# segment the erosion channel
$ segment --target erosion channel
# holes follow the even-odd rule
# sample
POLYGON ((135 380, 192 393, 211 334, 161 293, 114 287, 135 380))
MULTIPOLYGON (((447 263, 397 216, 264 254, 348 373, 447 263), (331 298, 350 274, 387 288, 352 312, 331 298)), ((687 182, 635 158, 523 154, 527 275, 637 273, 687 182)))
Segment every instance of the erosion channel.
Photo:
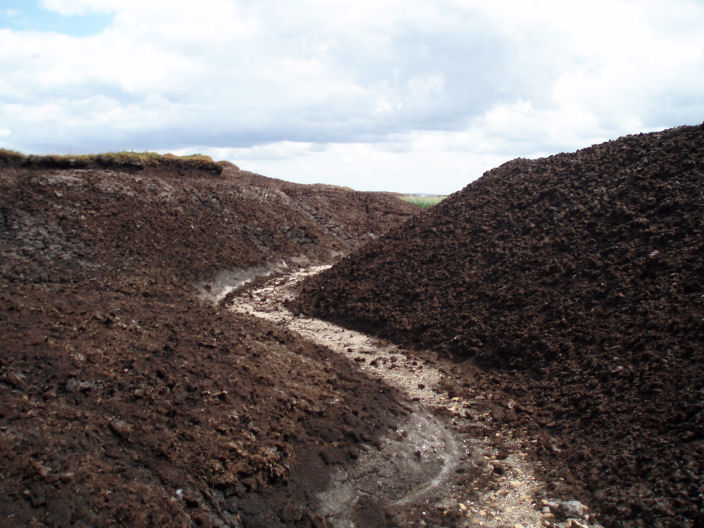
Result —
POLYGON ((537 476, 541 472, 521 449, 509 431, 498 431, 486 423, 486 396, 481 394, 471 399, 451 397, 441 389, 441 382, 451 366, 449 360, 427 352, 422 356, 386 341, 321 320, 294 314, 286 307, 295 297, 298 284, 307 277, 324 270, 327 266, 316 266, 273 278, 264 284, 244 290, 229 299, 228 306, 232 311, 265 319, 299 334, 304 338, 351 360, 370 378, 397 389, 403 396, 407 415, 374 446, 367 444, 352 466, 335 466, 325 489, 315 491, 313 501, 318 511, 332 527, 371 526, 479 526, 503 528, 546 526, 599 526, 585 505, 565 497, 558 500, 547 496, 544 485, 537 476))

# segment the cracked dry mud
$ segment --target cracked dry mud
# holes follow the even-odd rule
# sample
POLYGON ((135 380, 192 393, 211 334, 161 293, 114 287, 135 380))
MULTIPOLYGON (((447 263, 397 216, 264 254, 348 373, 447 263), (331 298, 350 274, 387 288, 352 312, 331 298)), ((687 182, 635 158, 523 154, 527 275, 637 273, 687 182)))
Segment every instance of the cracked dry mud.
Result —
MULTIPOLYGON (((508 434, 491 432, 481 421, 482 397, 463 399, 440 391, 445 360, 427 353, 422 358, 389 342, 338 326, 329 322, 292 313, 285 306, 296 297, 296 287, 304 279, 329 267, 316 266, 272 279, 260 287, 243 292, 230 300, 230 310, 264 319, 296 332, 305 338, 345 356, 370 377, 397 389, 405 396, 408 414, 396 429, 382 439, 378 447, 366 446, 352 467, 336 468, 327 488, 317 494, 319 511, 333 527, 400 525, 405 526, 483 526, 487 527, 580 526, 575 520, 557 519, 545 504, 540 504, 537 497, 544 496, 544 487, 536 475, 536 469, 508 434)), ((581 525, 590 526, 588 519, 580 518, 581 525)))

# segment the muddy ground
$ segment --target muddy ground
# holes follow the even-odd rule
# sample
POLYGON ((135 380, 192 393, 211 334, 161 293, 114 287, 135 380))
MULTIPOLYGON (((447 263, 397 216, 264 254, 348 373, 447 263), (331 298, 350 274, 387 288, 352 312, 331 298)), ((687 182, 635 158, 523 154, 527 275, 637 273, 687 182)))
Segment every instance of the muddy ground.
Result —
POLYGON ((330 476, 327 465, 342 465, 357 458, 362 444, 371 445, 406 413, 391 388, 372 381, 342 357, 266 322, 225 311, 217 305, 230 289, 263 275, 318 262, 328 262, 418 212, 414 207, 383 193, 357 193, 333 187, 279 186, 227 164, 197 170, 170 160, 166 167, 124 165, 55 167, 50 160, 31 167, 14 158, 0 171, 0 412, 0 526, 228 526, 323 525, 321 514, 293 486, 288 493, 268 497, 266 489, 284 489, 305 468, 316 468, 306 480, 308 490, 325 489, 330 476))
POLYGON ((536 160, 515 160, 485 174, 481 179, 305 283, 300 304, 303 311, 412 346, 442 351, 457 362, 443 381, 446 391, 467 399, 486 389, 495 396, 494 420, 510 425, 532 457, 542 465, 547 482, 563 478, 565 487, 602 511, 606 523, 615 526, 702 526, 704 482, 704 125, 626 137, 579 151, 536 160))

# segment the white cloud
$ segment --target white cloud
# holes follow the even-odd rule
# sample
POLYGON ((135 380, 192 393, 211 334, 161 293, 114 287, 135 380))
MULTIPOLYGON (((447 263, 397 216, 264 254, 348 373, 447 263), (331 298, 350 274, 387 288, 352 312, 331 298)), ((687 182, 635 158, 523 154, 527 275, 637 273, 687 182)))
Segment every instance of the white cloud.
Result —
POLYGON ((352 187, 359 190, 372 190, 443 194, 454 192, 474 178, 505 160, 502 156, 488 153, 470 153, 457 149, 444 149, 445 145, 451 138, 438 139, 433 133, 424 133, 411 137, 398 137, 398 143, 373 144, 369 143, 338 143, 325 145, 285 142, 263 145, 248 149, 212 149, 205 147, 192 147, 176 153, 199 152, 220 159, 235 159, 241 168, 269 176, 282 178, 299 183, 324 183, 352 187))
POLYGON ((24 151, 94 151, 122 148, 181 151, 198 148, 275 177, 336 182, 354 187, 425 191, 428 184, 447 190, 458 189, 495 164, 511 158, 574 149, 626 133, 704 121, 704 5, 694 0, 657 1, 607 0, 579 3, 552 0, 516 1, 453 0, 439 4, 413 0, 364 0, 341 4, 312 0, 286 1, 202 0, 197 2, 150 0, 43 0, 42 6, 62 15, 110 14, 113 22, 96 36, 80 38, 53 33, 0 31, 0 122, 7 133, 2 144, 24 151))
MULTIPOLYGON (((78 15, 83 15, 89 13, 105 13, 112 12, 119 7, 115 2, 100 0, 41 0, 40 5, 45 9, 53 11, 65 16, 78 15)), ((129 7, 129 2, 124 2, 125 7, 129 7)))

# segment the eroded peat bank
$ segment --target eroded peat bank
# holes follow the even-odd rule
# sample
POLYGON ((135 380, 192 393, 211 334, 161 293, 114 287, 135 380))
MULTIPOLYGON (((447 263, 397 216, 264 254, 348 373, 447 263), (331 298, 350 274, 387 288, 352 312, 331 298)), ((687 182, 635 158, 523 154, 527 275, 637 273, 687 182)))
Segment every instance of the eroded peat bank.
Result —
POLYGON ((573 499, 550 497, 539 476, 541 472, 508 431, 492 423, 490 397, 482 393, 471 399, 452 396, 443 389, 445 380, 452 367, 451 361, 428 352, 420 356, 393 343, 322 320, 294 313, 289 309, 301 281, 324 270, 329 266, 315 266, 280 276, 230 299, 228 306, 233 312, 257 317, 299 334, 305 339, 329 350, 330 355, 344 356, 370 378, 398 390, 407 414, 390 426, 386 434, 374 445, 364 445, 361 454, 352 465, 333 466, 326 489, 311 491, 319 513, 330 525, 338 527, 371 526, 465 526, 502 527, 598 526, 588 507, 573 499))

